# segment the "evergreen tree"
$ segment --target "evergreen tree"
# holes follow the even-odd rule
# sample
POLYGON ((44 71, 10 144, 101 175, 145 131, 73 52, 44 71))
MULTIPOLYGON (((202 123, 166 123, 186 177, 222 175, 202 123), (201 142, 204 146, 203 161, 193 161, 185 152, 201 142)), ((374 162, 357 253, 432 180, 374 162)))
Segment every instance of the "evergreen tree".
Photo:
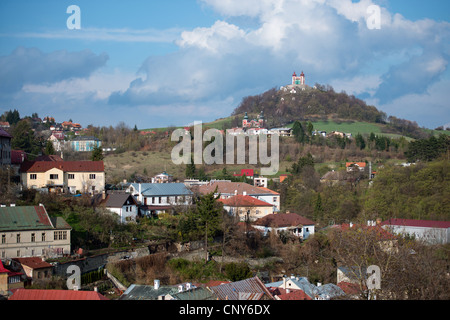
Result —
POLYGON ((358 133, 355 138, 355 140, 356 146, 360 148, 360 150, 366 149, 365 148, 366 144, 364 139, 362 135, 359 133, 358 133))
POLYGON ((51 141, 47 141, 46 144, 44 152, 47 155, 54 155, 56 152, 54 148, 53 143, 51 141))
POLYGON ((104 159, 102 148, 98 146, 95 146, 92 152, 91 156, 91 160, 94 161, 100 161, 104 159))
POLYGON ((294 125, 293 126, 293 133, 296 141, 300 143, 304 143, 305 141, 305 133, 303 127, 299 121, 295 121, 294 125))
POLYGON ((193 158, 191 155, 191 162, 186 164, 185 174, 186 178, 195 178, 197 172, 196 167, 193 160, 193 158))
POLYGON ((322 201, 320 193, 318 193, 317 196, 315 203, 314 212, 314 219, 317 221, 322 218, 323 213, 324 209, 322 203, 322 201))

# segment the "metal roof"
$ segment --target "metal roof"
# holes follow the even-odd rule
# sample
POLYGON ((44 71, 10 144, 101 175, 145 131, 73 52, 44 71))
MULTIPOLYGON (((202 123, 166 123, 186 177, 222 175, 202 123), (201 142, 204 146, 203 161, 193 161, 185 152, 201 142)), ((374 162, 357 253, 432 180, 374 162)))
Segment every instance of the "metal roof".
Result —
POLYGON ((140 285, 132 284, 123 294, 120 298, 120 300, 158 300, 158 296, 165 296, 168 294, 174 294, 178 292, 178 287, 169 286, 162 286, 157 289, 154 289, 154 286, 148 285, 140 285))
POLYGON ((171 294, 171 295, 174 299, 175 300, 217 300, 218 298, 216 294, 206 288, 198 287, 200 288, 195 288, 190 290, 179 292, 175 294, 171 294))
POLYGON ((266 299, 273 300, 274 298, 266 287, 257 276, 243 280, 220 285, 209 288, 218 296, 219 300, 257 300, 266 299))
POLYGON ((192 195, 193 193, 182 183, 141 183, 143 184, 135 183, 131 184, 135 191, 133 194, 139 192, 139 184, 140 186, 142 195, 147 196, 175 196, 192 195))
POLYGON ((9 207, 0 207, 0 230, 4 231, 9 230, 22 230, 45 229, 54 228, 54 227, 44 207, 42 206, 11 206, 9 207))

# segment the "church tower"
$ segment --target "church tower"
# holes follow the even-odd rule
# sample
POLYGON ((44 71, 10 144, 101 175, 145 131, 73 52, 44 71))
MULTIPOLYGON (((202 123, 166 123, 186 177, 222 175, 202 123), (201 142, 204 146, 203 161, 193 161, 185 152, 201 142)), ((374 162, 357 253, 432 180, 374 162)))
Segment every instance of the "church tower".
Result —
POLYGON ((264 126, 264 113, 262 110, 261 113, 258 118, 259 126, 261 128, 265 127, 264 126))
POLYGON ((245 128, 247 127, 248 123, 248 116, 246 111, 245 114, 242 124, 242 127, 245 128))
POLYGON ((292 85, 295 85, 296 84, 297 76, 295 72, 295 70, 292 76, 292 85))
POLYGON ((305 76, 303 72, 303 70, 300 76, 300 83, 301 85, 305 85, 305 76))

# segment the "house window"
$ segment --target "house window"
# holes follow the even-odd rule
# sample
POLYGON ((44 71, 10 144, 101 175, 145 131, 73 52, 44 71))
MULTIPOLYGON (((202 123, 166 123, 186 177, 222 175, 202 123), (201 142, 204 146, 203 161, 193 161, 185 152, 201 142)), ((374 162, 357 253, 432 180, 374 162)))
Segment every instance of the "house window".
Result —
POLYGON ((277 202, 277 197, 273 197, 273 202, 277 202))
POLYGON ((30 174, 30 180, 36 180, 37 178, 37 174, 30 174))
POLYGON ((152 197, 152 204, 155 204, 155 197, 152 197))
POLYGON ((19 243, 20 243, 21 239, 20 234, 17 234, 16 237, 16 242, 19 243))
POLYGON ((66 240, 67 238, 67 231, 55 231, 54 234, 54 240, 66 240))
POLYGON ((158 201, 160 202, 158 203, 162 203, 162 197, 159 197, 158 201))
POLYGON ((4 234, 2 234, 2 241, 1 239, 3 245, 4 244, 6 243, 6 235, 4 234))
POLYGON ((31 236, 31 242, 35 242, 35 233, 32 233, 31 236))
POLYGON ((75 179, 74 174, 68 174, 68 179, 74 179, 74 177, 75 179))
POLYGON ((20 257, 20 250, 17 250, 17 254, 16 252, 17 257, 20 257))
POLYGON ((41 235, 41 241, 46 241, 46 235, 47 234, 43 233, 41 235))
POLYGON ((57 180, 58 178, 58 174, 50 174, 50 180, 57 180))
POLYGON ((89 174, 89 179, 93 180, 96 179, 96 174, 89 174))

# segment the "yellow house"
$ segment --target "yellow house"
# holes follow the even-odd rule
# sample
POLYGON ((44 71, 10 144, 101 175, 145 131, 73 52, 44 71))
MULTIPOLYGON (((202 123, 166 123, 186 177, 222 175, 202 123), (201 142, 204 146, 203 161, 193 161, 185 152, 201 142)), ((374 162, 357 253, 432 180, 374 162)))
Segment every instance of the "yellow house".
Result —
POLYGON ((105 181, 104 165, 103 161, 30 161, 22 164, 20 169, 21 175, 21 181, 23 186, 30 189, 39 189, 44 188, 50 191, 68 192, 73 194, 78 192, 85 193, 100 193, 104 191, 105 181))
POLYGON ((276 207, 275 205, 262 201, 247 195, 238 195, 225 199, 219 199, 223 204, 224 209, 231 215, 239 217, 239 221, 254 221, 270 214, 273 214, 276 207))

